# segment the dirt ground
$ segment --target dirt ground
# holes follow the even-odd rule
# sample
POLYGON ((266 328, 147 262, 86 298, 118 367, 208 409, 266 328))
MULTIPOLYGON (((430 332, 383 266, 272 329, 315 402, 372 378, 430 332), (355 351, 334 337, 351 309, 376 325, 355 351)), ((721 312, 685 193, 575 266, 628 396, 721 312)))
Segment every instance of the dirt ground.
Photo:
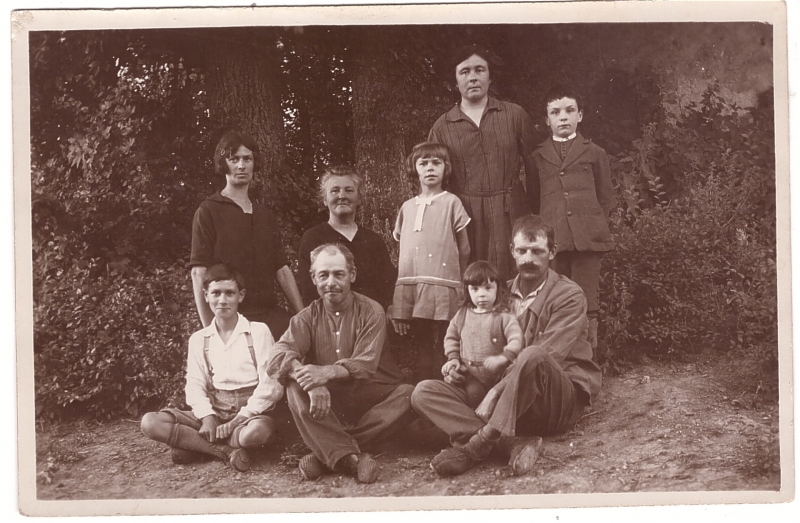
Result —
POLYGON ((759 385, 738 377, 735 366, 710 355, 688 363, 644 363, 616 377, 605 377, 601 398, 570 433, 545 440, 536 470, 523 477, 511 477, 507 463, 492 457, 458 478, 439 478, 428 465, 438 449, 420 442, 406 441, 404 447, 380 453, 381 476, 374 485, 359 485, 351 478, 332 473, 315 482, 302 481, 295 465, 305 449, 286 419, 286 428, 276 445, 259 453, 252 471, 238 474, 220 460, 188 465, 172 465, 166 446, 150 441, 140 433, 138 420, 123 420, 101 425, 95 422, 64 423, 36 431, 38 499, 226 498, 279 498, 486 495, 560 493, 610 493, 640 491, 779 490, 780 484, 777 401, 765 399, 759 385))

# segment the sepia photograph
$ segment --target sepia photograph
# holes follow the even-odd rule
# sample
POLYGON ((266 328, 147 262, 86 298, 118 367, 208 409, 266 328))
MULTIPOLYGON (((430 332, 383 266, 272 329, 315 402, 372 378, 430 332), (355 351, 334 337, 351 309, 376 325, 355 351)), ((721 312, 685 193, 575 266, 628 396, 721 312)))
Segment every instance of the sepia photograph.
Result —
POLYGON ((19 512, 29 516, 383 511, 755 503, 785 503, 795 496, 794 420, 790 244, 787 7, 783 2, 643 2, 627 1, 54 10, 16 10, 11 13, 16 354, 19 512))

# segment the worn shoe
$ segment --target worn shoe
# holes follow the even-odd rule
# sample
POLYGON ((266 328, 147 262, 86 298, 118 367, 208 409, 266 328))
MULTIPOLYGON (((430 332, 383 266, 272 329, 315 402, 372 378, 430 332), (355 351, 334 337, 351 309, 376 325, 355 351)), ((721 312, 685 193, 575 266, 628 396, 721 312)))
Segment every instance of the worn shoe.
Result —
POLYGON ((379 473, 379 466, 377 461, 368 453, 357 454, 353 454, 346 456, 339 461, 340 469, 349 475, 355 477, 359 483, 371 484, 377 480, 379 473))
POLYGON ((539 450, 542 444, 542 437, 518 437, 511 446, 509 464, 513 475, 517 476, 526 474, 532 470, 540 454, 539 450))
POLYGON ((170 456, 173 464, 179 465, 188 464, 200 461, 203 457, 203 454, 198 452, 174 447, 171 447, 170 452, 170 456))
POLYGON ((229 458, 229 462, 232 468, 240 472, 244 472, 250 470, 251 461, 250 456, 244 448, 238 448, 233 450, 230 454, 229 458))
POLYGON ((495 438, 490 439, 486 434, 488 432, 493 430, 487 425, 478 431, 469 439, 467 443, 460 447, 475 461, 479 461, 487 458, 497 443, 500 437, 499 433, 495 432, 495 438))
POLYGON ((328 468, 312 453, 309 453, 301 458, 298 464, 298 467, 303 478, 308 481, 315 481, 324 475, 328 468))
POLYGON ((464 447, 451 447, 443 450, 438 454, 434 458, 431 462, 431 468, 439 475, 443 477, 454 476, 462 474, 474 467, 477 461, 470 457, 464 447))

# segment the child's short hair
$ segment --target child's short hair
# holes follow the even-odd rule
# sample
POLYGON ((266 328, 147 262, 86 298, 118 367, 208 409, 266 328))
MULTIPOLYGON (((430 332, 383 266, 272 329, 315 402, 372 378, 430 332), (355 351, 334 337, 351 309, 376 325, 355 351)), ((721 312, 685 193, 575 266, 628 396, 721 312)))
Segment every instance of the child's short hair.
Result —
POLYGON ((324 205, 326 197, 327 187, 332 177, 347 177, 352 180, 358 194, 361 198, 361 188, 363 183, 363 179, 352 166, 346 165, 338 165, 326 168, 323 175, 320 180, 319 187, 319 194, 324 205))
POLYGON ((208 268, 203 279, 203 289, 208 290, 210 283, 220 281, 234 281, 237 285, 239 291, 246 289, 243 275, 231 264, 227 263, 219 263, 208 268))
POLYGON ((547 112, 548 103, 565 98, 575 99, 578 111, 582 110, 583 102, 579 93, 569 86, 561 84, 559 85, 552 86, 546 94, 544 104, 545 115, 547 112))
POLYGON ((498 271, 493 265, 486 261, 475 261, 467 267, 462 278, 464 299, 463 305, 474 309, 475 305, 472 301, 469 291, 469 286, 479 286, 489 282, 496 282, 497 286, 497 293, 493 311, 508 311, 508 301, 510 293, 506 284, 500 278, 498 271))
POLYGON ((229 171, 226 160, 235 154, 242 145, 249 149, 253 152, 254 160, 254 169, 260 164, 258 144, 252 136, 242 133, 232 131, 226 133, 220 140, 215 148, 214 159, 215 172, 218 174, 227 175, 229 171))
POLYGON ((407 178, 415 193, 419 193, 421 189, 418 173, 416 169, 416 162, 420 159, 437 158, 443 161, 445 165, 442 187, 446 188, 452 169, 449 151, 445 145, 434 142, 425 141, 416 145, 406 159, 406 172, 407 178))

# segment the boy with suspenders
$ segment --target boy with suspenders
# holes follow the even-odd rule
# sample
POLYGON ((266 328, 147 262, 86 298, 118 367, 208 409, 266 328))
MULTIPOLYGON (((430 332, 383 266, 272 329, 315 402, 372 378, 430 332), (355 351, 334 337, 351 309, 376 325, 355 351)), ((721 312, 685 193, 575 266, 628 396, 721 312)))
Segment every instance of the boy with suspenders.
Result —
POLYGON ((272 409, 283 394, 283 386, 266 376, 266 368, 274 341, 269 329, 265 324, 249 321, 237 311, 245 293, 244 283, 238 271, 227 263, 212 266, 206 273, 203 283, 204 297, 214 314, 214 321, 190 337, 187 366, 186 402, 193 410, 185 411, 173 408, 146 414, 142 420, 142 431, 146 436, 171 446, 171 460, 178 465, 196 461, 205 454, 228 461, 237 472, 250 469, 250 457, 246 449, 265 446, 275 436, 276 422, 262 413, 272 409))

